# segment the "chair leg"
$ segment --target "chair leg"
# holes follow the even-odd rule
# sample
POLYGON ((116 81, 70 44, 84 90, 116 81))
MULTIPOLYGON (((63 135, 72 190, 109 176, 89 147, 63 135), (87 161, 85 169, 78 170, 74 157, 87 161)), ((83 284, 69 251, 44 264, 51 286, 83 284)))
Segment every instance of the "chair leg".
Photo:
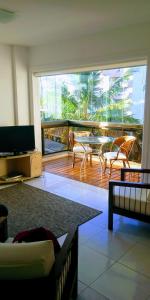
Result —
POLYGON ((128 159, 126 161, 129 168, 130 168, 130 165, 128 159))
POLYGON ((114 160, 110 160, 110 169, 109 173, 110 177, 112 173, 112 166, 114 162, 114 160))
POLYGON ((123 163, 124 169, 126 166, 126 164, 124 160, 123 163))
POLYGON ((75 153, 73 153, 73 160, 72 165, 74 169, 75 161, 75 153))
POLYGON ((109 230, 113 230, 113 212, 112 214, 109 210, 108 221, 108 228, 109 230))
POLYGON ((92 167, 92 154, 90 152, 90 164, 92 167))
POLYGON ((104 172, 103 170, 104 174, 105 174, 107 166, 107 159, 104 159, 104 172))

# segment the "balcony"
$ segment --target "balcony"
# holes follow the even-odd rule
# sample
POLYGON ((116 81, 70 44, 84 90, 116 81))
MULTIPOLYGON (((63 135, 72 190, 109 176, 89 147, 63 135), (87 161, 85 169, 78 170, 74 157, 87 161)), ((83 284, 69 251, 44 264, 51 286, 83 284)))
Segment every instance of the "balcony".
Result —
MULTIPOLYGON (((142 138, 143 126, 141 125, 133 124, 103 123, 87 121, 75 121, 66 120, 62 121, 43 122, 41 126, 42 132, 42 141, 43 163, 43 170, 52 173, 97 186, 104 188, 108 188, 108 184, 110 177, 107 171, 105 175, 102 172, 98 158, 96 155, 93 158, 93 162, 91 167, 89 162, 88 164, 87 162, 86 169, 81 171, 81 159, 77 159, 76 163, 74 168, 72 168, 72 157, 69 146, 69 131, 82 131, 86 130, 90 131, 94 135, 110 136, 115 137, 123 135, 134 135, 137 139, 133 149, 130 156, 130 165, 133 167, 140 167, 141 162, 142 144, 142 138)), ((111 179, 120 179, 120 168, 122 167, 122 163, 115 163, 111 177, 111 179)), ((109 149, 110 145, 105 145, 106 152, 109 149)))

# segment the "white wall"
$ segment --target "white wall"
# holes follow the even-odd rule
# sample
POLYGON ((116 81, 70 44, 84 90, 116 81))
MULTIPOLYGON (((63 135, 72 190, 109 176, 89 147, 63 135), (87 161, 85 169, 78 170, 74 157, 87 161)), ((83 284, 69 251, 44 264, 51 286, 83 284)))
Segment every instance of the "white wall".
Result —
POLYGON ((0 45, 0 126, 7 125, 13 125, 15 121, 14 110, 14 104, 13 100, 14 98, 12 72, 12 57, 11 48, 8 46, 0 45))
POLYGON ((7 125, 20 125, 29 124, 30 115, 29 108, 29 102, 28 79, 28 49, 24 47, 17 47, 2 45, 0 45, 0 105, 1 109, 0 118, 0 126, 7 125))
MULTIPOLYGON (((11 125, 21 125, 34 124, 33 111, 34 109, 34 115, 38 116, 39 112, 33 106, 30 102, 30 98, 32 94, 31 92, 29 98, 29 47, 12 46, 0 45, 0 126, 11 125), (32 108, 32 114, 30 113, 32 108)), ((41 149, 40 124, 40 119, 37 126, 35 126, 36 143, 36 147, 39 151, 41 149)))
POLYGON ((16 124, 19 125, 25 125, 30 123, 30 117, 29 102, 29 98, 28 77, 28 48, 15 46, 16 47, 12 47, 12 51, 13 71, 13 78, 15 94, 14 100, 15 104, 16 124))
POLYGON ((122 29, 115 30, 99 34, 89 36, 85 38, 81 38, 77 40, 67 41, 61 41, 56 43, 43 46, 33 47, 30 48, 30 66, 31 70, 36 72, 49 70, 50 71, 58 71, 67 69, 71 69, 83 67, 94 66, 100 66, 120 62, 130 61, 138 59, 145 58, 150 48, 150 28, 146 24, 141 26, 134 26, 122 29))

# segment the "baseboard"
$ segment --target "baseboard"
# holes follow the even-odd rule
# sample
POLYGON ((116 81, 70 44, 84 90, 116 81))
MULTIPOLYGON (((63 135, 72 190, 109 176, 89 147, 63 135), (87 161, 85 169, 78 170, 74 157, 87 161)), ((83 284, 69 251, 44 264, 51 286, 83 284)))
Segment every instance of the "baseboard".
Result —
POLYGON ((67 157, 69 155, 68 152, 69 151, 64 151, 66 152, 56 153, 52 154, 43 156, 42 158, 42 162, 45 162, 53 160, 64 157, 67 157))

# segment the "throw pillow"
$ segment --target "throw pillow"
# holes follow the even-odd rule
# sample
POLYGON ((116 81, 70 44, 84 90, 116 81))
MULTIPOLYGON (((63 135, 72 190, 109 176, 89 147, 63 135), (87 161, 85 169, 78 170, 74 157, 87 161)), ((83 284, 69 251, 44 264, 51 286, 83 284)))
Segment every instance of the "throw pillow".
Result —
POLYGON ((38 227, 40 228, 35 228, 33 229, 20 232, 16 235, 13 241, 13 243, 18 242, 18 243, 25 242, 33 242, 37 241, 52 240, 54 246, 54 250, 55 254, 59 252, 60 248, 60 246, 58 242, 56 237, 55 236, 50 230, 46 229, 43 227, 38 227))

